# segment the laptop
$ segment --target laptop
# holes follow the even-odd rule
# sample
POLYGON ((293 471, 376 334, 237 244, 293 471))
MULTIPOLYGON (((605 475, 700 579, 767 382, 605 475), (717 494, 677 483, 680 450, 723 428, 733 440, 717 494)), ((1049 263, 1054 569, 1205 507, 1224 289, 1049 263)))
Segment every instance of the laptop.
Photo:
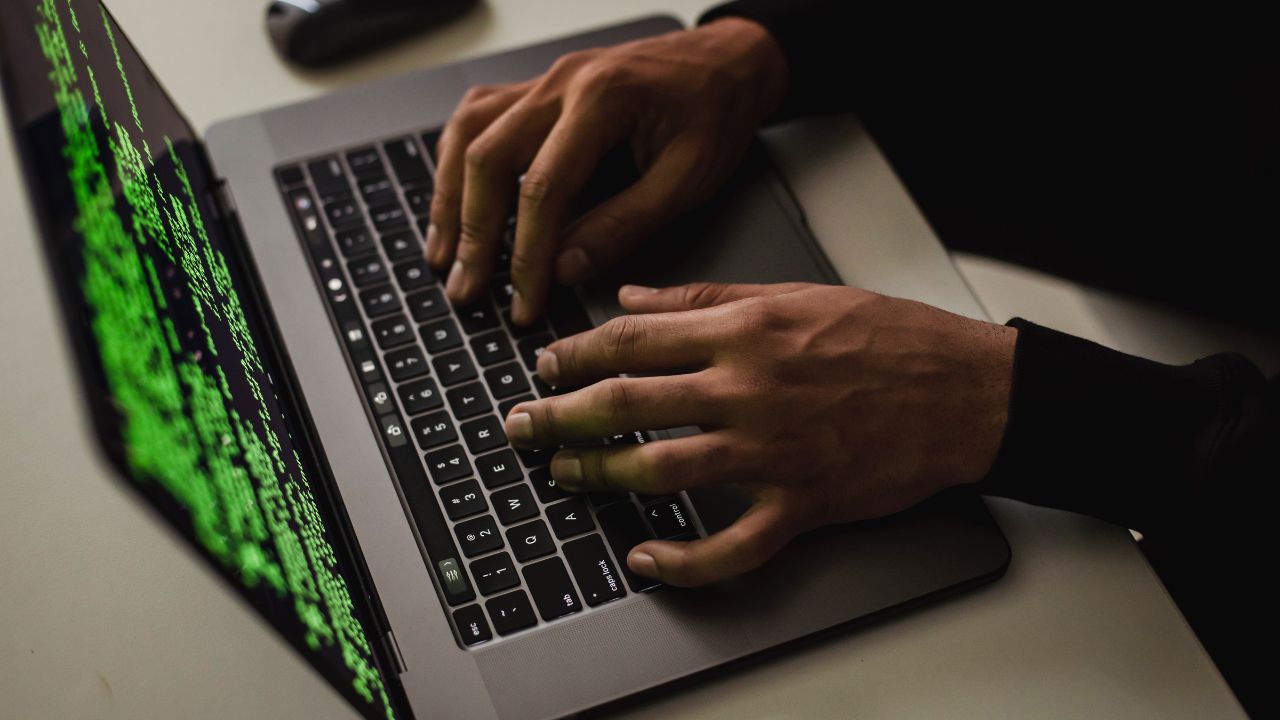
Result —
MULTIPOLYGON (((337 92, 314 100, 218 123, 202 137, 190 127, 105 8, 93 0, 25 0, 0 4, 3 86, 25 179, 82 378, 85 409, 105 455, 124 481, 364 717, 548 718, 598 708, 998 578, 1010 562, 1009 547, 978 496, 950 491, 895 517, 805 533, 757 572, 696 590, 661 587, 628 571, 624 557, 632 545, 653 537, 689 539, 717 532, 744 511, 747 496, 731 485, 659 497, 619 493, 571 495, 554 486, 546 467, 553 450, 517 451, 507 445, 500 420, 516 401, 557 392, 536 378, 533 359, 545 344, 620 314, 613 293, 620 282, 668 284, 691 280, 840 282, 804 223, 804 215, 758 146, 719 197, 659 237, 626 267, 586 288, 558 288, 546 319, 528 329, 509 323, 509 285, 500 265, 487 298, 471 307, 451 307, 421 256, 422 229, 432 190, 434 137, 468 86, 538 75, 563 53, 675 30, 677 20, 655 17, 337 92)), ((605 438, 604 444, 656 442, 697 428, 656 428, 605 438)), ((605 195, 626 179, 623 172, 602 174, 591 190, 605 195)))

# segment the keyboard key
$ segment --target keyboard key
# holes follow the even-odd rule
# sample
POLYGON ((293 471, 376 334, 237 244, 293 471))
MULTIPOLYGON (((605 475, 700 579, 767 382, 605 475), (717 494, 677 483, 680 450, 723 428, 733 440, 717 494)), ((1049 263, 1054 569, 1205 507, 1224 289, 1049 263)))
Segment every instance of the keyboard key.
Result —
POLYGON ((457 439, 457 433, 447 412, 441 411, 416 418, 410 423, 414 433, 418 440, 419 447, 426 450, 445 444, 453 442, 457 439))
POLYGON ((553 553, 555 549, 553 541, 545 523, 539 519, 525 524, 506 530, 506 535, 516 557, 522 563, 553 553))
MULTIPOLYGON (((428 352, 433 355, 457 346, 461 344, 462 339, 455 323, 449 318, 421 326, 421 335, 428 352)), ((413 312, 413 305, 411 304, 409 309, 413 312)))
POLYGON ((691 516, 677 496, 663 497, 659 501, 647 505, 644 514, 658 538, 669 539, 691 537, 697 534, 693 525, 691 516))
POLYGON ((369 207, 369 215, 376 230, 380 232, 386 232, 390 230, 405 227, 408 222, 403 208, 397 200, 381 204, 369 207))
POLYGON ((372 237, 366 227, 362 223, 360 226, 340 231, 334 235, 342 255, 346 258, 358 256, 372 250, 372 237))
POLYGON ((406 296, 406 300, 411 314, 417 322, 422 323, 447 314, 449 310, 441 291, 438 287, 406 296))
POLYGON ((472 453, 477 455, 506 445, 507 441, 501 421, 495 416, 490 415, 463 424, 461 429, 464 440, 472 453))
POLYGON ((442 130, 434 130, 423 133, 422 137, 423 145, 426 149, 428 156, 431 158, 432 164, 438 168, 438 159, 436 154, 439 140, 442 133, 442 130))
POLYGON ((514 293, 514 286, 509 276, 505 275, 495 276, 491 281, 491 294, 496 304, 499 309, 506 309, 511 306, 514 293))
POLYGON ((510 316, 510 309, 503 309, 502 317, 507 328, 512 337, 519 339, 540 333, 549 332, 549 328, 544 321, 539 320, 528 326, 520 326, 513 323, 510 316))
POLYGON ((423 413, 440 407, 442 402, 438 388, 434 380, 429 377, 421 380, 406 384, 399 387, 398 392, 406 412, 412 415, 423 413))
POLYGON ((358 180, 357 187, 367 205, 380 205, 395 201, 395 187, 391 180, 384 176, 379 176, 358 180))
POLYGON ((648 578, 636 575, 626 566, 626 558, 631 549, 637 545, 653 538, 634 506, 629 503, 620 503, 604 508, 597 513, 597 518, 611 549, 621 565, 620 569, 628 585, 633 592, 641 592, 656 587, 659 583, 648 578))
POLYGON ((306 181, 300 166, 285 166, 277 169, 276 174, 277 178, 282 185, 287 186, 299 185, 306 181))
POLYGON ((428 366, 421 349, 416 346, 410 346, 387 353, 384 359, 392 380, 398 383, 418 377, 428 372, 428 366))
POLYGON ((546 313, 546 317, 558 337, 568 337, 591 329, 593 325, 589 318, 581 301, 575 293, 572 288, 557 285, 552 288, 549 295, 546 313))
POLYGON ((389 285, 381 285, 361 292, 359 296, 361 304, 368 316, 372 318, 376 318, 401 309, 401 305, 398 297, 389 285))
POLYGON ((385 266, 381 260, 375 256, 371 256, 350 262, 347 267, 353 282, 357 287, 364 288, 379 283, 386 282, 387 274, 385 266))
POLYGON ((501 548, 504 544, 492 517, 487 515, 457 524, 455 531, 463 553, 468 557, 474 557, 501 548))
POLYGON ((433 481, 438 485, 442 485, 469 476, 472 471, 471 465, 461 445, 452 445, 447 447, 427 453, 425 459, 428 471, 433 481))
POLYGON ((538 507, 528 486, 524 484, 519 484, 494 493, 491 498, 496 513, 502 525, 510 525, 538 516, 538 507))
POLYGON ((499 416, 504 419, 509 415, 511 410, 517 405, 521 403, 531 401, 535 399, 532 395, 523 395, 516 397, 507 399, 500 402, 498 406, 499 416))
POLYGON ((422 258, 418 258, 410 261, 401 263, 395 266, 394 271, 398 283, 402 291, 409 293, 415 290, 429 286, 435 282, 435 277, 422 258))
POLYGON ((542 467, 530 471, 529 476, 536 493, 543 503, 549 503, 572 496, 558 486, 547 467, 542 467))
POLYGON ((537 623, 527 596, 523 590, 517 590, 511 593, 486 600, 485 606, 493 623, 493 627, 499 635, 508 635, 537 623))
POLYGON ((465 332, 470 336, 480 332, 498 327, 499 322, 494 310, 487 302, 482 301, 477 304, 465 307, 456 308, 459 319, 465 332))
POLYGON ((356 367, 358 376, 361 381, 365 383, 381 380, 382 374, 378 364, 372 352, 366 349, 362 351, 352 351, 352 360, 356 367))
POLYGON ((410 212, 416 216, 426 216, 430 214, 430 208, 432 197, 432 192, 430 188, 425 186, 417 186, 415 187, 407 187, 404 191, 405 202, 410 212))
POLYGON ((347 181, 341 164, 336 156, 328 156, 308 163, 307 167, 317 191, 322 198, 335 196, 349 191, 349 185, 347 181))
POLYGON ((565 569, 564 564, 557 556, 522 568, 524 578, 541 617, 547 621, 580 611, 582 606, 565 569))
POLYGON ((565 543, 562 547, 564 555, 588 606, 594 607, 609 601, 624 597, 626 592, 622 585, 622 580, 600 537, 595 534, 565 543))
POLYGON ((521 339, 517 345, 519 352, 524 363, 530 372, 536 372, 537 359, 545 348, 554 341, 554 337, 547 332, 521 339))
POLYGON ((556 448, 522 448, 517 450, 517 453, 526 468, 534 468, 548 464, 554 454, 556 448))
POLYGON ((451 520, 459 520, 483 512, 488 509, 483 494, 478 483, 472 479, 464 482, 453 484, 441 489, 440 494, 441 500, 446 512, 451 520))
POLYGON ((385 172, 381 158, 375 147, 367 146, 351 150, 346 153, 347 162, 353 174, 358 178, 363 178, 383 176, 385 172))
POLYGON ((340 196, 324 205, 325 214, 331 226, 336 229, 352 226, 363 221, 359 205, 352 199, 346 196, 340 196))
POLYGON ((529 392, 529 384, 524 373, 518 363, 513 362, 486 370, 484 374, 486 382, 494 396, 499 399, 529 392))
POLYGON ((576 497, 550 506, 546 510, 546 514, 551 527, 557 538, 564 539, 594 530, 595 525, 585 503, 580 498, 576 497))
POLYGON ((383 415, 378 418, 384 438, 390 447, 395 448, 403 446, 407 443, 406 433, 402 418, 395 412, 383 415))
POLYGON ((382 236, 381 242, 388 257, 392 262, 420 257, 422 253, 421 245, 412 232, 401 231, 388 234, 382 236))
POLYGON ((427 169, 417 145, 413 138, 407 136, 386 142, 383 147, 396 176, 402 185, 410 185, 424 183, 430 180, 427 169))
POLYGON ((607 491, 595 491, 586 493, 594 507, 599 508, 614 503, 629 501, 630 497, 627 493, 607 491))
POLYGON ((412 342, 414 338, 411 323, 401 313, 393 316, 376 321, 371 324, 372 334, 380 349, 386 349, 412 342))
POLYGON ((487 488, 492 489, 503 486, 523 479, 523 474, 514 454, 509 448, 477 458, 476 463, 480 476, 487 488))
POLYGON ((456 418, 461 420, 491 411, 491 404, 488 396, 483 386, 477 382, 452 389, 447 392, 447 398, 456 418))
POLYGON ((477 375, 474 365, 466 351, 460 350, 446 355, 442 355, 433 359, 433 366, 440 383, 446 386, 475 379, 477 375))
POLYGON ((499 330, 472 338, 470 344, 478 362, 483 366, 487 366, 510 359, 513 355, 513 350, 505 332, 499 330))
POLYGON ((517 586, 520 582, 514 564, 507 552, 501 552, 473 561, 470 566, 473 578, 477 587, 482 594, 489 595, 517 586))
POLYGON ((479 604, 466 606, 454 611, 453 618, 463 644, 467 646, 472 646, 492 639, 490 628, 479 604))
POLYGON ((303 232, 305 240, 313 253, 329 252, 329 235, 324 225, 320 221, 317 208, 309 190, 303 186, 289 192, 288 204, 296 221, 303 232))
POLYGON ((381 415, 395 411, 395 404, 385 384, 381 383, 373 383, 367 387, 366 392, 371 405, 374 409, 376 414, 381 415))

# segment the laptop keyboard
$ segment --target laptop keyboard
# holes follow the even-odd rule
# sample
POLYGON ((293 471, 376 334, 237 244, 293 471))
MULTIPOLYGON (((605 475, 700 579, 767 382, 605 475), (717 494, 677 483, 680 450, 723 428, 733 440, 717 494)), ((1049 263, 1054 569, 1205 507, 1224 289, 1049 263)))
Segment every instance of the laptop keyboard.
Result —
MULTIPOLYGON (((571 495, 557 487, 547 467, 554 449, 518 450, 508 446, 502 422, 514 404, 556 392, 535 375, 537 355, 554 339, 586 330, 591 324, 577 296, 567 287, 554 290, 545 319, 527 328, 510 322, 511 285, 509 275, 512 217, 488 297, 473 305, 457 308, 444 296, 442 284, 422 258, 422 242, 433 191, 432 161, 425 149, 434 149, 437 131, 370 144, 276 169, 276 179, 315 270, 315 275, 355 378, 366 399, 370 417, 461 644, 471 646, 557 620, 577 616, 632 593, 653 590, 657 583, 629 572, 624 559, 632 546, 651 538, 690 539, 699 535, 686 497, 605 492, 571 495)), ((645 443, 650 437, 638 432, 601 439, 607 445, 645 443)))

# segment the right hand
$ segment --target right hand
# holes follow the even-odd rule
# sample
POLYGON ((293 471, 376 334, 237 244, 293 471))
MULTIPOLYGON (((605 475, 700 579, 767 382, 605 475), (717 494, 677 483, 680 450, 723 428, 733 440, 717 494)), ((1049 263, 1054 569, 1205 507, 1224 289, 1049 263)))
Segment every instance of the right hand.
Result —
POLYGON ((531 324, 543 310, 551 280, 575 285, 610 267, 673 217, 710 197, 740 162, 759 124, 779 106, 786 91, 785 58, 762 25, 731 17, 691 30, 674 32, 612 47, 571 53, 559 59, 545 75, 519 84, 471 88, 445 128, 437 148, 439 165, 425 253, 429 263, 440 269, 451 266, 445 290, 452 301, 462 304, 479 299, 492 272, 512 202, 518 203, 511 273, 514 290, 512 317, 517 324, 531 324), (626 141, 643 176, 634 184, 569 223, 568 206, 588 181, 604 153, 626 141))

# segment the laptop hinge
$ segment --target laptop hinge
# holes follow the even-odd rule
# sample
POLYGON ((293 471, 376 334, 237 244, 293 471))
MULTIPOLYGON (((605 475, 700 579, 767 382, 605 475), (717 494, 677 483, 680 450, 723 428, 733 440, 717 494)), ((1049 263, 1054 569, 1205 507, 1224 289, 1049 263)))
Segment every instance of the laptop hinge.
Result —
POLYGON ((395 666, 394 668, 396 675, 403 675, 406 671, 406 667, 400 650, 398 644, 392 631, 388 630, 383 637, 383 641, 387 656, 391 659, 395 666))
POLYGON ((228 223, 234 222, 238 214, 235 203, 230 191, 229 184, 224 180, 219 179, 214 184, 209 193, 213 206, 221 220, 228 223))

